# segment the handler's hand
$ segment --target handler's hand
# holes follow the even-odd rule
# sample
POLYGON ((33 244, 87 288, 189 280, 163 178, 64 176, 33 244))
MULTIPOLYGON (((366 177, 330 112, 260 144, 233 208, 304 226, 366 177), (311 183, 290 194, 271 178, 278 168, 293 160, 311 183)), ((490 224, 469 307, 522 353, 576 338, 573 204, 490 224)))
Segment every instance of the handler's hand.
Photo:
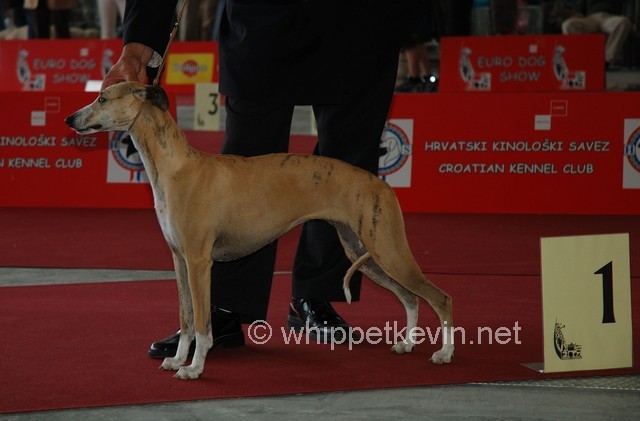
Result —
POLYGON ((142 44, 138 43, 128 43, 123 48, 120 58, 108 72, 105 77, 102 83, 101 90, 103 90, 109 86, 120 82, 129 81, 138 81, 147 84, 148 80, 146 73, 146 67, 150 60, 153 54, 153 49, 142 44))

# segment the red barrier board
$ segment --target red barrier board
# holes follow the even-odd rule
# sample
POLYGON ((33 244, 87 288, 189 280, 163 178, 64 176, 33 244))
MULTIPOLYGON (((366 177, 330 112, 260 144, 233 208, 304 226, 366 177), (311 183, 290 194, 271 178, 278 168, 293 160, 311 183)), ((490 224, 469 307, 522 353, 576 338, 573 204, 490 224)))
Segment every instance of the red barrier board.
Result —
MULTIPOLYGON (((84 91, 88 80, 102 80, 110 67, 118 60, 122 47, 122 41, 117 39, 108 40, 88 39, 73 39, 69 40, 24 40, 0 41, 0 91, 84 91)), ((193 93, 193 84, 200 82, 217 82, 217 43, 204 41, 174 42, 166 62, 162 85, 168 90, 184 93, 193 93)))
POLYGON ((440 64, 440 78, 439 91, 445 93, 468 92, 541 92, 564 91, 600 91, 604 89, 604 34, 589 34, 587 35, 543 35, 480 37, 445 37, 441 39, 440 64))
MULTIPOLYGON (((410 173, 410 185, 396 190, 404 210, 410 212, 609 214, 640 214, 640 107, 640 93, 462 94, 412 95, 396 95, 390 115, 391 122, 400 121, 411 129, 392 140, 410 155, 412 160, 400 165, 410 173)), ((397 152, 396 162, 404 159, 397 152)))
MULTIPOLYGON (((558 93, 554 94, 476 94, 396 95, 381 144, 380 174, 396 191, 404 210, 408 212, 597 214, 640 214, 640 95, 636 93, 558 93)), ((0 111, 4 117, 0 136, 0 206, 27 206, 144 208, 153 206, 150 189, 138 155, 125 134, 100 134, 81 137, 66 127, 63 118, 96 98, 90 93, 1 92, 0 111)))
POLYGON ((71 40, 22 40, 0 41, 0 91, 83 91, 88 80, 102 80, 104 75, 118 57, 122 48, 121 40, 73 39, 71 40))
POLYGON ((96 93, 73 92, 55 93, 33 92, 0 93, 2 98, 0 110, 6 119, 0 131, 0 206, 55 207, 150 208, 153 203, 150 189, 138 155, 132 148, 130 139, 121 133, 103 133, 80 136, 67 127, 64 121, 65 117, 94 100, 96 93))

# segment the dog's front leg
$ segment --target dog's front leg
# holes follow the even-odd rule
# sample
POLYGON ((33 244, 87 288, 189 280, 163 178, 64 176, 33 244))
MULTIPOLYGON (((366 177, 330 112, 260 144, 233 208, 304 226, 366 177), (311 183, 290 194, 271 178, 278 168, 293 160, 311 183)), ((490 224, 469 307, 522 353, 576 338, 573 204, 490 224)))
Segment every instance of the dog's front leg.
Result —
POLYGON ((193 308, 189 286, 187 268, 184 258, 175 252, 173 252, 173 257, 179 296, 180 314, 180 331, 181 333, 177 350, 176 355, 172 357, 165 358, 160 368, 164 370, 172 370, 177 371, 183 366, 187 359, 190 346, 194 338, 193 308))
MULTIPOLYGON (((193 305, 193 318, 195 330, 196 347, 193 359, 191 365, 180 367, 174 377, 181 379, 195 379, 199 377, 203 371, 205 361, 207 354, 213 343, 211 328, 211 299, 210 295, 211 287, 211 269, 212 261, 210 257, 208 258, 193 259, 187 261, 188 281, 191 294, 191 301, 193 305)), ((183 336, 181 334, 179 348, 183 341, 183 336)))

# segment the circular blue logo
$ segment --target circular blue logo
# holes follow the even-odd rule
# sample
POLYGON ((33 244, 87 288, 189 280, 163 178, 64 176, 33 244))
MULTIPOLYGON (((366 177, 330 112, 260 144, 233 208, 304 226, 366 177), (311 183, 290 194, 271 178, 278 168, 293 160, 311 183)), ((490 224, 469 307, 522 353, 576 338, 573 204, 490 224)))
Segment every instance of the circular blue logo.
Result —
POLYGON ((406 163, 411 153, 411 146, 407 135, 402 128, 388 121, 383 131, 380 144, 379 170, 379 175, 384 177, 399 171, 406 163))
POLYGON ((635 170, 640 172, 640 127, 638 127, 631 135, 628 140, 625 149, 625 154, 629 162, 635 170))
POLYGON ((117 163, 126 170, 134 172, 139 171, 143 171, 144 167, 140 156, 127 132, 116 132, 114 133, 110 133, 110 139, 109 144, 111 153, 117 163))

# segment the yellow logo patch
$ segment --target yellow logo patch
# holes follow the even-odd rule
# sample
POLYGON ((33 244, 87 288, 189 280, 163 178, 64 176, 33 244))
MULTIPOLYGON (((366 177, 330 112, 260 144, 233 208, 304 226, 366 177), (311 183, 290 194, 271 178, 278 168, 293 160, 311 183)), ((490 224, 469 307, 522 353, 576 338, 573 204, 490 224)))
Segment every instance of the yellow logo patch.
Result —
POLYGON ((214 71, 214 54, 210 53, 176 53, 169 55, 167 63, 166 73, 166 80, 167 84, 192 84, 204 82, 212 82, 214 71))

